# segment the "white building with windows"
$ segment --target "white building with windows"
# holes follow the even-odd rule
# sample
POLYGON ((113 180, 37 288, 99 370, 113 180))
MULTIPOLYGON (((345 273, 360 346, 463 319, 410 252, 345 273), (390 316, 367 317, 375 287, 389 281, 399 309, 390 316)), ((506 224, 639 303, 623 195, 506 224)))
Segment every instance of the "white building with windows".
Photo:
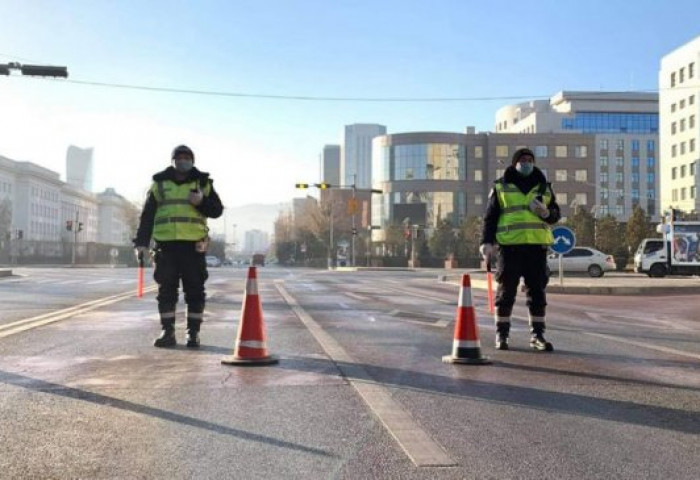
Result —
POLYGON ((374 137, 385 135, 387 130, 385 125, 371 124, 353 124, 344 126, 344 131, 341 154, 340 165, 340 180, 342 186, 350 186, 355 185, 359 188, 366 189, 371 188, 372 182, 372 141, 374 137))
POLYGON ((673 51, 662 58, 659 75, 660 140, 661 146, 661 206, 663 211, 673 207, 686 212, 700 211, 700 200, 697 195, 700 184, 698 170, 700 163, 700 82, 698 70, 700 66, 700 36, 673 51))
POLYGON ((561 133, 594 135, 595 175, 587 180, 595 190, 594 197, 587 207, 598 217, 611 214, 621 221, 627 221, 635 205, 641 206, 654 221, 658 220, 660 211, 659 194, 659 96, 655 93, 587 92, 561 91, 548 100, 537 100, 503 107, 496 112, 496 133, 561 133))
POLYGON ((251 254, 258 253, 264 253, 268 251, 269 245, 269 233, 260 230, 254 229, 245 232, 244 241, 244 251, 251 254))

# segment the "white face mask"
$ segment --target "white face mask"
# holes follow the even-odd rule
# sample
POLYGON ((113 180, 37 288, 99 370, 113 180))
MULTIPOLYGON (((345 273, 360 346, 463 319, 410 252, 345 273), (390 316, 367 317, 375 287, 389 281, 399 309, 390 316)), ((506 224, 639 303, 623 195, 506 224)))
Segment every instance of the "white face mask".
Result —
POLYGON ((173 168, 180 173, 188 173, 193 167, 193 160, 179 159, 175 160, 173 160, 173 168))

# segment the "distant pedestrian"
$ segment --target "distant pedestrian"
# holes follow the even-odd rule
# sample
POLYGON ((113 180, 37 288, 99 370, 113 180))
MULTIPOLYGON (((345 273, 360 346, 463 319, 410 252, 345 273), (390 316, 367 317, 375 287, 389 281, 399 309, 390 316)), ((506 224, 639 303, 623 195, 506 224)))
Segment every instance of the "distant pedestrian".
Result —
POLYGON ((513 154, 511 166, 506 169, 502 178, 497 179, 489 197, 484 223, 480 252, 488 262, 494 255, 497 259, 496 281, 498 285, 495 303, 496 349, 507 351, 512 312, 521 276, 524 280, 531 335, 530 345, 537 350, 553 351, 553 345, 544 339, 546 308, 547 303, 545 291, 549 275, 547 264, 548 247, 554 242, 549 225, 556 223, 561 215, 551 186, 542 171, 535 166, 535 155, 530 149, 520 148, 513 154))
POLYGON ((194 155, 191 149, 181 144, 172 151, 171 166, 153 176, 153 182, 144 206, 134 244, 137 257, 142 258, 147 254, 152 236, 155 241, 154 261, 155 265, 154 278, 158 285, 157 301, 162 333, 154 342, 155 347, 171 347, 176 345, 175 323, 180 281, 183 287, 187 309, 187 347, 200 347, 199 335, 205 304, 205 283, 208 277, 205 256, 209 241, 206 218, 218 218, 223 213, 223 207, 208 173, 201 172, 194 165, 194 155))

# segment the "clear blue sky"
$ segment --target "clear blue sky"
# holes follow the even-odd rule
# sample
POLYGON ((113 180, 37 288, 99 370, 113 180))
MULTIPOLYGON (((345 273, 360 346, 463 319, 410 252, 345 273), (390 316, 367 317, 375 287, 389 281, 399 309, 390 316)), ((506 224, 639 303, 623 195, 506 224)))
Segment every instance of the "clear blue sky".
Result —
MULTIPOLYGON (((542 98, 563 90, 633 90, 657 88, 660 57, 700 34, 700 1, 493 1, 443 0, 421 1, 291 1, 188 1, 0 0, 0 62, 42 63, 69 66, 70 80, 212 91, 324 97, 503 97, 542 98)), ((170 149, 178 143, 188 143, 195 151, 199 168, 212 173, 226 205, 285 202, 300 194, 293 187, 294 182, 319 180, 318 156, 324 144, 339 143, 342 125, 361 122, 385 123, 390 133, 408 131, 463 131, 467 125, 491 131, 495 110, 518 99, 440 102, 380 103, 278 100, 150 92, 13 76, 0 78, 0 155, 34 162, 64 173, 65 151, 69 144, 95 148, 95 188, 112 186, 130 199, 140 199, 152 173, 168 165, 170 149)))

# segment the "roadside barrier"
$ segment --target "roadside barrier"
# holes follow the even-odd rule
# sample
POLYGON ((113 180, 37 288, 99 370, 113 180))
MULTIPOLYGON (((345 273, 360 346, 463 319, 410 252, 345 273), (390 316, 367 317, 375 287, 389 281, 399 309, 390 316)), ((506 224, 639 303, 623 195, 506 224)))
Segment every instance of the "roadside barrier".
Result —
POLYGON ((461 283, 455 325, 452 354, 441 357, 444 363, 473 364, 489 364, 492 362, 486 357, 482 356, 480 348, 480 343, 477 326, 475 312, 472 301, 470 276, 467 274, 463 274, 461 283))
POLYGON ((222 358, 221 363, 228 365, 250 366, 275 364, 279 361, 276 357, 269 355, 266 345, 266 335, 260 298, 258 293, 257 276, 257 267, 249 267, 240 321, 239 321, 237 337, 235 343, 233 354, 222 358))

